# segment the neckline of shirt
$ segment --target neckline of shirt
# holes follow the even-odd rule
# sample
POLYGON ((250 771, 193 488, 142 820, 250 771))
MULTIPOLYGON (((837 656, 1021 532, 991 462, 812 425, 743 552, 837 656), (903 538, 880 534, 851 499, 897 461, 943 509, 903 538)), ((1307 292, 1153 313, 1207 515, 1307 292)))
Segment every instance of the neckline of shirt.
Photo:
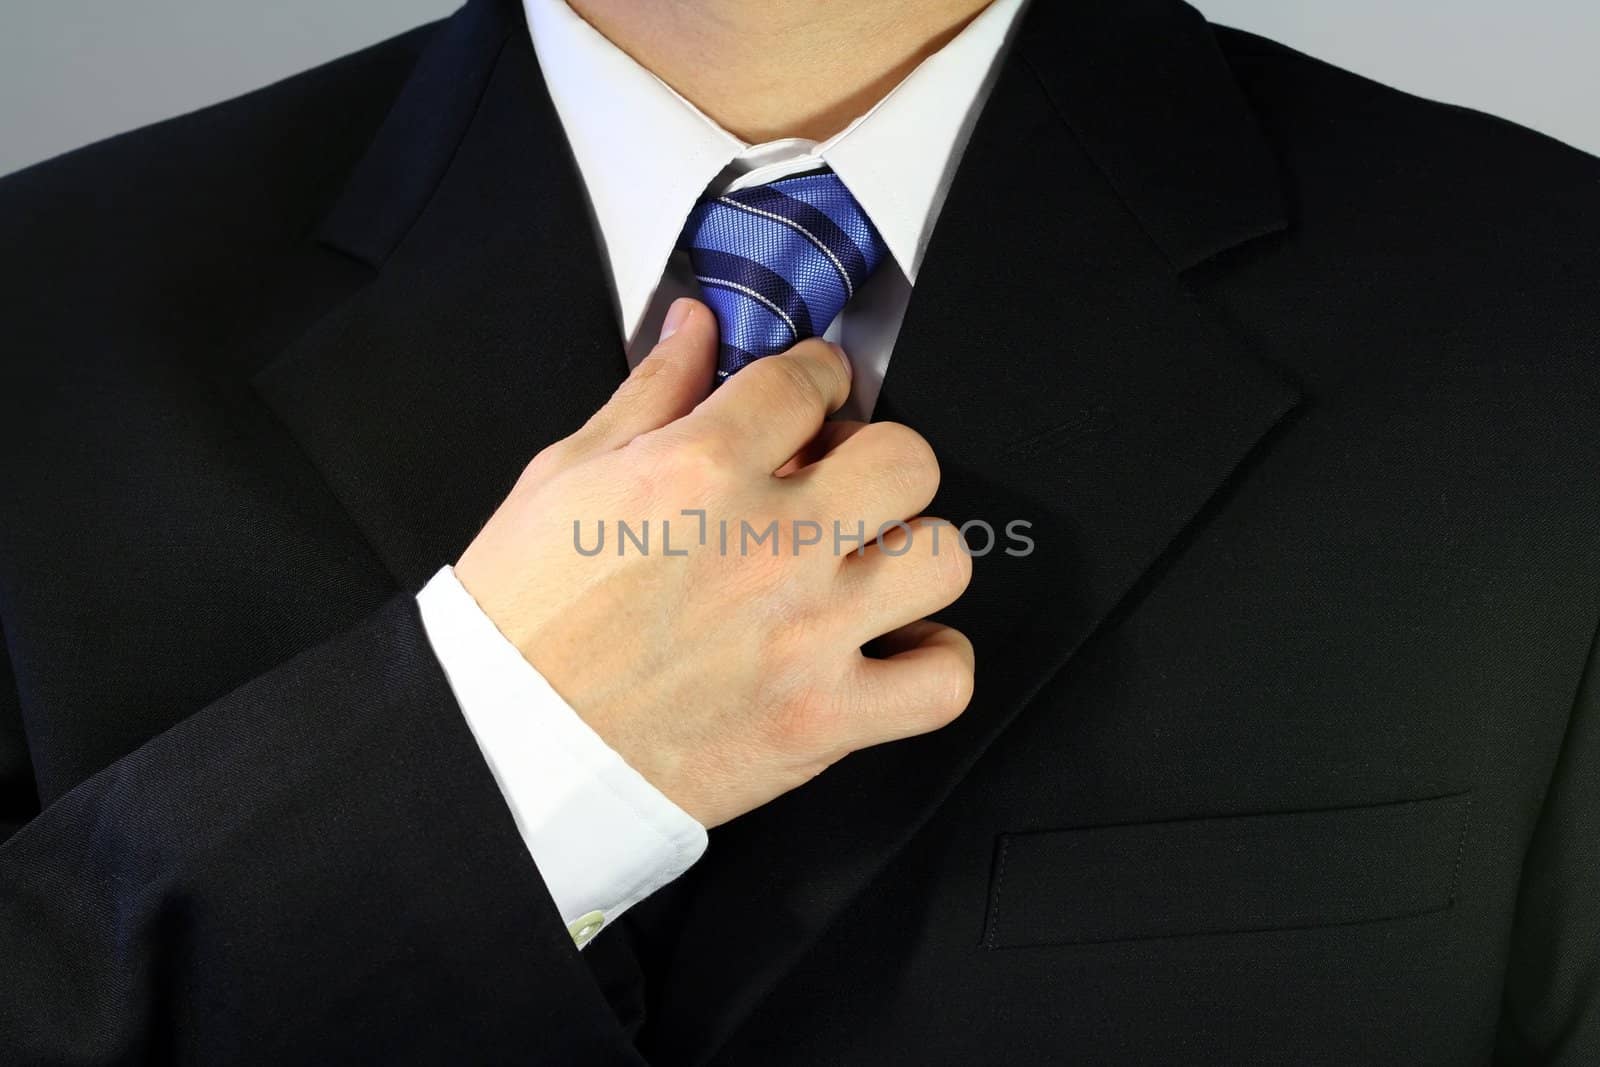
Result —
POLYGON ((836 173, 874 223, 907 280, 914 283, 950 179, 1026 0, 996 0, 864 113, 823 142, 791 137, 752 145, 731 133, 594 29, 563 0, 524 0, 530 30, 547 86, 584 181, 608 261, 624 337, 631 339, 645 314, 690 210, 704 193, 728 191, 827 166, 836 173))

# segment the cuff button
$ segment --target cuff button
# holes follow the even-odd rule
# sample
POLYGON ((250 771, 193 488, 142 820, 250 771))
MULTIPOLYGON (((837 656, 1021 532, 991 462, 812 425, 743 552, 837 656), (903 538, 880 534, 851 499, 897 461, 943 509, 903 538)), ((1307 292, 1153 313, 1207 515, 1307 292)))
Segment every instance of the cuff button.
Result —
POLYGON ((568 925, 567 929, 577 947, 582 948, 604 927, 605 919, 601 911, 596 910, 583 915, 568 925))

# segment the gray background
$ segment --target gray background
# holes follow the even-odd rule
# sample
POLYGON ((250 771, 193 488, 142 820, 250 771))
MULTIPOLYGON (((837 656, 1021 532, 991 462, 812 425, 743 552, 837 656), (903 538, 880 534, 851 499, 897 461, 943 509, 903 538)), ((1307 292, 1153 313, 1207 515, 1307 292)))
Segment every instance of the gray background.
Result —
MULTIPOLYGON (((457 0, 0 0, 0 175, 85 143, 239 94, 449 12, 457 0)), ((1595 0, 1197 0, 1197 5, 1216 21, 1249 29, 1408 91, 1491 111, 1600 155, 1600 3, 1595 0)))

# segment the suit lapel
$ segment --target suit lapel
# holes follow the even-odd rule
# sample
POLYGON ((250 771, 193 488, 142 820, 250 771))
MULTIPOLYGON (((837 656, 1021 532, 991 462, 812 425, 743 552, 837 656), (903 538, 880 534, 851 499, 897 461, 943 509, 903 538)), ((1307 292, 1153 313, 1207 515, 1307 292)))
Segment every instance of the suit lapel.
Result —
POLYGON ((1034 4, 976 130, 938 223, 887 378, 877 417, 907 422, 932 441, 946 475, 934 513, 992 525, 998 547, 975 563, 973 587, 944 618, 973 637, 979 685, 966 715, 938 733, 853 754, 806 786, 714 832, 660 1005, 655 1039, 672 1062, 702 1062, 714 1053, 823 930, 895 856, 998 735, 1121 603, 1135 599, 1229 481, 1300 398, 1293 383, 1247 350, 1186 288, 1179 272, 1220 250, 1283 227, 1283 213, 1269 159, 1203 21, 1181 4, 1108 3, 1034 4), (1007 556, 1005 526, 1014 519, 1029 522, 1032 554, 1007 556))
MULTIPOLYGON (((937 513, 991 523, 1003 549, 1007 522, 1026 521, 1035 551, 1015 558, 998 549, 977 562, 972 589, 946 616, 976 641, 979 687, 969 712, 942 732, 852 755, 809 785, 713 833, 650 1039, 673 1062, 701 1062, 715 1053, 796 960, 922 826, 999 733, 1121 603, 1134 601, 1240 468, 1299 399, 1294 385, 1247 350, 1185 287, 1181 271, 1285 224, 1271 160, 1202 19, 1172 0, 1035 2, 958 171, 929 250, 877 412, 928 435, 946 470, 937 513)), ((611 392, 626 368, 584 197, 536 66, 518 5, 507 0, 474 0, 440 27, 319 238, 371 268, 370 278, 255 377, 256 388, 291 431, 402 586, 414 589, 464 547, 534 452, 576 428, 611 392)))
POLYGON ((372 277, 256 376, 255 387, 299 441, 402 588, 417 589, 437 567, 455 560, 537 450, 577 428, 609 395, 627 370, 584 196, 540 75, 517 4, 475 0, 439 26, 369 151, 319 233, 320 240, 372 267, 372 277))

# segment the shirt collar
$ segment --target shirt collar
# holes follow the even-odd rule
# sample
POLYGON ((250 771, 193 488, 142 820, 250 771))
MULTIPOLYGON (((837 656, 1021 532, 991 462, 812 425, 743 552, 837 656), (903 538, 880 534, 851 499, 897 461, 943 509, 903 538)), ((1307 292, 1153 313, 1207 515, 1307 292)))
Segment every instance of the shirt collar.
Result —
POLYGON ((716 181, 728 188, 764 181, 824 164, 831 166, 874 223, 907 279, 914 282, 949 182, 1026 0, 995 0, 944 47, 924 61, 889 94, 843 130, 822 143, 790 138, 751 146, 723 128, 600 34, 561 0, 523 0, 531 35, 548 88, 588 192, 615 288, 625 336, 632 337, 657 287, 688 215, 698 198, 716 181))

